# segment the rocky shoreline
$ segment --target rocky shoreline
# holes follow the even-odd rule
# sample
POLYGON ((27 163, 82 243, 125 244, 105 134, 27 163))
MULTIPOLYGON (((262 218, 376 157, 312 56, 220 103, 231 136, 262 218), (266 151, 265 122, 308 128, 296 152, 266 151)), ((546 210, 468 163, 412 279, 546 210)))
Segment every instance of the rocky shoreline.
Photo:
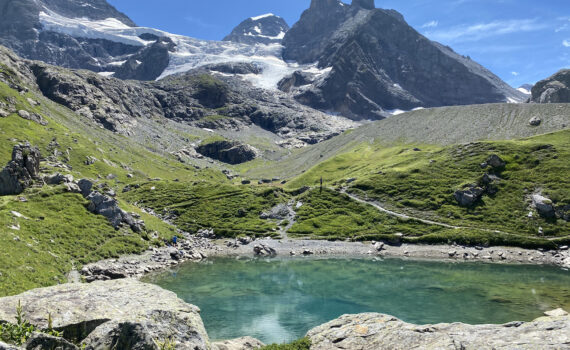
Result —
MULTIPOLYGON (((0 342, 0 349, 17 350, 28 349, 100 350, 123 349, 236 350, 250 350, 262 347, 263 343, 250 337, 218 342, 211 342, 204 327, 199 308, 180 300, 174 292, 167 291, 155 285, 143 283, 133 278, 109 281, 97 281, 93 283, 76 283, 32 290, 16 296, 0 298, 0 324, 18 322, 19 314, 17 310, 21 307, 25 320, 34 326, 33 332, 27 335, 23 345, 18 347, 0 342)), ((409 324, 389 315, 369 313, 354 315, 346 315, 310 330, 306 335, 312 341, 311 349, 318 350, 347 349, 410 349, 414 348, 455 349, 567 349, 570 342, 570 315, 562 309, 546 312, 546 316, 530 322, 513 322, 502 325, 469 325, 460 323, 428 325, 409 324)))
POLYGON ((558 266, 565 269, 570 269, 570 251, 567 246, 554 251, 534 250, 512 247, 470 247, 455 245, 423 245, 413 244, 391 245, 380 242, 359 242, 308 240, 296 240, 292 239, 278 240, 267 238, 253 241, 249 239, 233 240, 218 240, 191 236, 179 241, 177 245, 152 249, 140 255, 130 255, 115 259, 110 259, 87 265, 80 272, 87 282, 127 278, 140 278, 150 273, 155 273, 189 261, 198 261, 212 257, 265 256, 348 256, 399 258, 420 260, 424 259, 457 262, 474 262, 520 264, 542 264, 558 266))

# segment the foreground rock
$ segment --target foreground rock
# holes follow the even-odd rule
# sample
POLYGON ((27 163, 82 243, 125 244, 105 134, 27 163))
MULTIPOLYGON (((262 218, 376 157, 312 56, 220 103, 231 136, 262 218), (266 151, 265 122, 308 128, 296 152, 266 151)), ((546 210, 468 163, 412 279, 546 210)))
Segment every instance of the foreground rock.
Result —
POLYGON ((216 141, 199 146, 196 151, 202 155, 229 164, 239 164, 253 160, 258 156, 258 151, 253 147, 249 145, 234 141, 227 141, 224 140, 220 141, 216 141))
POLYGON ((460 323, 429 325, 415 325, 404 322, 392 316, 371 313, 355 315, 345 315, 326 324, 316 327, 307 333, 312 342, 311 350, 350 349, 354 350, 375 349, 478 349, 568 349, 570 342, 570 316, 564 311, 562 316, 541 317, 529 323, 519 322, 514 322, 503 325, 468 325, 460 323))
POLYGON ((223 341, 212 343, 212 350, 251 350, 258 349, 266 345, 258 340, 254 338, 250 337, 244 337, 235 339, 223 341))
POLYGON ((129 279, 115 281, 97 282, 90 284, 69 284, 29 291, 17 296, 0 299, 0 322, 16 322, 16 308, 20 300, 28 320, 34 325, 43 329, 48 327, 48 315, 52 316, 54 329, 63 331, 64 338, 75 343, 80 343, 87 349, 158 349, 156 344, 169 340, 175 343, 176 349, 183 349, 193 350, 210 349, 209 341, 197 307, 183 302, 174 293, 166 291, 156 286, 129 279))
POLYGON ((0 195, 13 195, 22 193, 24 190, 32 185, 33 181, 39 179, 40 153, 39 149, 37 147, 33 147, 28 143, 21 145, 21 144, 14 146, 12 154, 12 159, 0 173, 0 195))

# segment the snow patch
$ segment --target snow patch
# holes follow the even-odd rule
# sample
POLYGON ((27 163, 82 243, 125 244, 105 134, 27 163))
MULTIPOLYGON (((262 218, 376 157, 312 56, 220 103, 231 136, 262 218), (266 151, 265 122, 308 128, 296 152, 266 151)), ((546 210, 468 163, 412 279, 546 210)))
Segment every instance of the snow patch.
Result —
POLYGON ((522 93, 526 95, 531 95, 531 91, 530 91, 526 89, 521 87, 522 88, 518 88, 517 90, 522 93))
POLYGON ((99 72, 98 74, 105 77, 110 77, 114 75, 116 73, 114 72, 99 72))
POLYGON ((271 17, 279 17, 277 16, 276 16, 272 13, 266 13, 268 14, 264 14, 256 17, 251 17, 250 19, 254 21, 257 21, 264 18, 271 17))

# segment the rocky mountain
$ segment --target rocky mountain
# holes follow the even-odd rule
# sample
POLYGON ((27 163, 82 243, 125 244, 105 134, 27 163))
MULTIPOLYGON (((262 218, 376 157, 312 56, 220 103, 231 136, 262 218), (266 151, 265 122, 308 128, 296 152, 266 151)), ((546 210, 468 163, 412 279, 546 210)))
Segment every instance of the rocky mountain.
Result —
POLYGON ((242 22, 227 36, 222 40, 254 45, 255 44, 280 44, 289 28, 289 26, 284 19, 273 14, 266 14, 260 16, 248 18, 242 22))
POLYGON ((501 102, 519 102, 526 98, 522 93, 512 88, 490 72, 468 58, 458 55, 449 48, 428 40, 410 27, 397 11, 375 9, 373 0, 354 0, 350 6, 338 0, 315 0, 290 31, 284 19, 274 15, 263 15, 245 20, 223 41, 205 41, 172 34, 151 28, 138 27, 127 17, 102 0, 87 2, 80 0, 0 0, 0 43, 12 49, 24 58, 41 60, 47 63, 68 68, 81 68, 122 79, 153 80, 214 65, 239 66, 243 64, 256 66, 257 74, 221 72, 275 94, 280 89, 299 103, 332 114, 339 114, 356 120, 388 117, 395 110, 408 110, 423 107, 501 102))
POLYGON ((409 110, 414 108, 499 102, 521 102, 525 96, 509 86, 496 76, 469 58, 457 54, 450 48, 429 40, 408 25, 401 14, 393 10, 375 9, 373 0, 354 0, 350 6, 338 0, 313 0, 309 9, 302 14, 301 18, 287 33, 283 41, 284 49, 283 54, 284 60, 292 60, 302 63, 318 62, 318 68, 327 72, 320 75, 307 75, 299 82, 299 75, 286 78, 281 84, 288 87, 298 101, 316 108, 336 112, 355 119, 377 119, 388 115, 390 110, 398 109, 409 110))
POLYGON ((531 91, 533 87, 533 85, 531 84, 522 84, 517 90, 521 92, 526 95, 531 95, 531 91))
POLYGON ((570 103, 570 69, 563 69, 550 77, 541 81, 537 82, 531 90, 532 94, 529 102, 540 103, 570 103))

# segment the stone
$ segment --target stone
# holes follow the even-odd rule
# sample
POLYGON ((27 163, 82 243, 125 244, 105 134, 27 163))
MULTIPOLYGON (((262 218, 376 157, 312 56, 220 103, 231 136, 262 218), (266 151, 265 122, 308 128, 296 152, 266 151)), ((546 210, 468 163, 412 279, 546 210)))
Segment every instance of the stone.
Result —
POLYGON ((251 184, 251 181, 249 180, 242 180, 241 183, 243 185, 247 185, 251 184))
POLYGON ((471 186, 462 190, 459 190, 454 193, 454 196, 459 205, 463 207, 471 207, 475 205, 481 198, 484 192, 484 190, 480 187, 475 186, 471 185, 471 186))
POLYGON ((570 315, 567 312, 561 308, 559 308, 557 309, 545 312, 543 313, 547 316, 556 317, 561 317, 570 315))
POLYGON ((2 118, 6 117, 10 115, 10 113, 5 110, 0 108, 0 118, 2 118))
POLYGON ((529 120, 529 125, 534 126, 539 126, 542 122, 542 120, 537 116, 533 117, 529 120))
POLYGON ((277 253, 275 249, 264 244, 257 244, 253 247, 253 251, 255 255, 260 256, 273 256, 277 255, 277 253))
MULTIPOLYGON (((118 205, 118 201, 110 196, 102 194, 94 190, 85 197, 90 202, 87 207, 88 210, 95 214, 103 215, 115 229, 118 229, 122 223, 126 224, 135 232, 141 232, 144 226, 144 222, 140 220, 136 220, 128 213, 122 210, 118 205)), ((83 194, 83 189, 81 189, 81 190, 83 194)))
POLYGON ((81 193, 84 197, 86 197, 92 192, 93 184, 92 182, 86 179, 83 179, 78 182, 78 183, 81 193))
POLYGON ((290 207, 289 207, 285 204, 282 203, 277 205, 270 210, 266 212, 263 212, 260 216, 261 219, 269 219, 282 220, 287 218, 290 216, 294 216, 295 214, 290 207))
POLYGON ((396 350, 413 349, 463 349, 467 350, 486 349, 565 349, 570 341, 570 316, 543 317, 527 323, 522 322, 514 324, 494 325, 468 325, 460 323, 428 325, 416 325, 404 322, 392 316, 381 314, 368 313, 356 315, 344 315, 337 319, 312 329, 306 334, 312 342, 311 350, 360 349, 392 349, 396 350))
POLYGON ((22 350, 17 347, 13 345, 7 344, 1 341, 0 342, 0 350, 22 350))
POLYGON ((375 244, 373 245, 377 252, 378 251, 382 251, 384 247, 384 243, 380 242, 375 242, 377 243, 373 243, 375 244))
POLYGON ((23 110, 18 110, 18 114, 21 118, 32 121, 44 126, 48 124, 40 115, 23 110))
POLYGON ((68 284, 29 291, 19 295, 0 299, 0 321, 15 322, 16 307, 20 301, 28 320, 34 325, 40 328, 47 328, 47 318, 50 313, 54 328, 63 331, 63 336, 66 340, 81 343, 89 350, 102 349, 156 349, 155 341, 159 342, 170 339, 176 344, 176 350, 203 350, 210 349, 209 340, 197 307, 183 302, 173 293, 151 284, 146 284, 133 279, 124 279, 111 281, 100 281, 89 284, 68 284))
POLYGON ((492 155, 487 159, 486 163, 494 169, 498 170, 503 168, 506 166, 506 162, 503 159, 496 155, 492 155))
POLYGON ((533 208, 535 207, 539 214, 541 216, 545 218, 555 218, 556 214, 554 206, 552 202, 549 198, 545 197, 540 194, 534 194, 531 196, 533 208))
POLYGON ((94 157, 90 156, 87 156, 85 161, 85 165, 93 165, 98 159, 94 157))
POLYGON ((258 340, 254 338, 250 337, 243 337, 235 339, 216 342, 212 342, 212 350, 251 350, 258 349, 265 346, 265 344, 258 340))
POLYGON ((196 151, 204 156, 221 161, 222 162, 235 165, 247 162, 253 160, 258 157, 259 151, 252 146, 235 141, 229 141, 224 140, 203 144, 196 148, 196 151))
POLYGON ((12 154, 12 159, 0 173, 0 195, 14 195, 22 193, 24 190, 32 185, 33 181, 39 179, 40 165, 40 160, 41 156, 38 147, 33 147, 28 143, 14 146, 12 154))
POLYGON ((44 350, 48 349, 61 350, 79 350, 79 348, 75 345, 63 338, 61 338, 42 333, 34 332, 26 342, 23 346, 24 349, 29 350, 44 350))

